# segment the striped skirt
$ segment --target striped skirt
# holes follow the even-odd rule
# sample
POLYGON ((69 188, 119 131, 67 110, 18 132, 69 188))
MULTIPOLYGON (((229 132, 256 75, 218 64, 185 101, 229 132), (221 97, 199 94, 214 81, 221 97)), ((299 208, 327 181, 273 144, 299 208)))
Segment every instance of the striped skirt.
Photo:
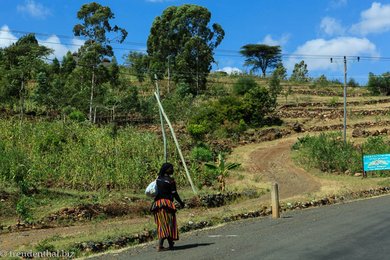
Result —
POLYGON ((154 215, 154 219, 157 226, 158 239, 168 238, 174 240, 178 240, 179 238, 177 223, 176 216, 176 208, 173 202, 167 199, 159 199, 153 203, 152 207, 152 211, 154 215))

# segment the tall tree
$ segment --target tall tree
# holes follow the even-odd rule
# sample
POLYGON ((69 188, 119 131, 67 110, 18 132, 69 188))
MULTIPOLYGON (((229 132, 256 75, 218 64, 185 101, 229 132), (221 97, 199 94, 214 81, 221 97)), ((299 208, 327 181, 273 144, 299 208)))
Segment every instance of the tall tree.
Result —
POLYGON ((81 9, 77 12, 77 18, 83 22, 74 26, 73 30, 75 36, 83 36, 87 38, 87 40, 78 53, 78 61, 79 65, 83 66, 87 74, 90 74, 90 97, 88 118, 92 122, 93 120, 92 113, 94 105, 94 96, 99 82, 110 79, 103 79, 102 75, 106 75, 106 73, 101 74, 97 74, 97 71, 101 72, 105 70, 102 66, 103 60, 114 55, 113 50, 110 44, 113 40, 111 39, 118 39, 119 44, 123 42, 127 36, 127 32, 125 29, 121 28, 116 25, 112 26, 110 20, 114 19, 114 14, 108 6, 103 6, 95 2, 82 5, 81 9), (119 33, 119 36, 115 37, 109 37, 113 34, 115 35, 119 33))
POLYGON ((271 68, 275 68, 281 61, 281 50, 280 46, 271 46, 263 44, 248 44, 241 47, 240 53, 246 58, 244 65, 247 66, 252 66, 251 71, 255 72, 260 69, 262 72, 263 77, 265 77, 267 69, 271 68))
POLYGON ((145 74, 148 72, 149 60, 149 59, 148 55, 143 53, 132 51, 125 58, 125 64, 128 65, 132 73, 134 73, 137 78, 139 82, 143 82, 145 78, 145 74))
POLYGON ((383 73, 382 75, 374 75, 374 74, 370 72, 369 75, 369 79, 367 85, 368 90, 373 94, 376 95, 380 95, 380 94, 388 96, 390 95, 390 72, 383 73))
POLYGON ((186 5, 168 7, 162 14, 155 19, 151 28, 147 43, 147 51, 150 58, 150 71, 152 75, 156 74, 161 78, 170 69, 174 81, 187 83, 191 87, 190 90, 194 95, 200 90, 204 90, 206 86, 206 79, 211 69, 211 65, 214 61, 213 55, 216 47, 220 44, 223 39, 225 34, 222 28, 219 24, 215 23, 210 26, 211 14, 208 9, 197 5, 185 4, 186 5))
POLYGON ((293 71, 290 78, 291 81, 303 83, 303 82, 307 82, 309 81, 307 65, 303 60, 300 62, 295 64, 293 71))
POLYGON ((4 90, 2 92, 6 94, 8 98, 18 98, 20 103, 20 112, 21 118, 23 120, 25 99, 27 95, 27 85, 40 71, 44 70, 45 64, 42 59, 53 52, 49 48, 39 45, 37 40, 34 34, 29 34, 22 37, 15 43, 3 50, 3 68, 6 72, 5 78, 7 83, 4 90))

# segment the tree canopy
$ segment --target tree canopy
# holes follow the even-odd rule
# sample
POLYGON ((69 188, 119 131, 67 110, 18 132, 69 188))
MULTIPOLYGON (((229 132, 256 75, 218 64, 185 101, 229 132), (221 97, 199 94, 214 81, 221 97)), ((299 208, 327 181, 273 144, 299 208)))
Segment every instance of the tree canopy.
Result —
POLYGON ((244 65, 247 66, 252 66, 251 71, 255 72, 260 69, 262 72, 263 77, 265 77, 267 69, 271 68, 275 68, 281 61, 281 50, 280 46, 271 46, 263 44, 248 44, 241 47, 240 53, 246 58, 244 65))
POLYGON ((303 83, 301 82, 307 82, 309 81, 308 74, 307 64, 302 60, 301 62, 295 64, 293 71, 290 78, 291 81, 303 83))
POLYGON ((211 13, 205 8, 197 5, 185 4, 186 5, 168 7, 161 16, 156 17, 151 28, 147 43, 147 51, 150 58, 150 70, 152 74, 156 74, 161 78, 170 66, 173 79, 177 82, 183 82, 189 84, 194 94, 200 90, 205 89, 206 82, 206 78, 211 69, 211 65, 214 61, 213 55, 216 47, 220 44, 224 37, 225 33, 221 26, 217 23, 213 23, 210 28, 211 13))

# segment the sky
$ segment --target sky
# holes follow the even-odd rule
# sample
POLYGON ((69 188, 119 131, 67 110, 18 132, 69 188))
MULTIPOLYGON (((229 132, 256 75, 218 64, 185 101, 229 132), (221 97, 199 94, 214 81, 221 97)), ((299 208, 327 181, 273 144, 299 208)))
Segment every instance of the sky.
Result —
MULTIPOLYGON (((196 4, 207 8, 212 14, 211 23, 219 23, 225 31, 225 38, 215 51, 213 70, 222 70, 228 72, 246 72, 250 69, 243 66, 244 59, 239 53, 241 47, 249 43, 281 46, 284 65, 290 74, 295 64, 303 60, 308 66, 310 76, 317 77, 324 75, 329 79, 338 79, 342 81, 344 76, 344 66, 343 57, 346 56, 348 79, 352 78, 364 85, 370 72, 378 75, 390 71, 390 0, 271 0, 110 0, 95 0, 102 5, 109 6, 115 15, 112 23, 126 29, 129 34, 123 44, 113 44, 115 55, 119 63, 123 63, 123 56, 132 51, 145 51, 147 39, 154 19, 170 6, 179 6, 185 4, 196 4), (329 62, 332 56, 333 62, 329 62)), ((80 22, 75 15, 83 4, 91 1, 47 0, 0 0, 0 49, 8 46, 27 33, 33 32, 41 44, 54 49, 54 56, 61 59, 67 51, 76 51, 83 43, 83 39, 73 36, 73 26, 80 22)))

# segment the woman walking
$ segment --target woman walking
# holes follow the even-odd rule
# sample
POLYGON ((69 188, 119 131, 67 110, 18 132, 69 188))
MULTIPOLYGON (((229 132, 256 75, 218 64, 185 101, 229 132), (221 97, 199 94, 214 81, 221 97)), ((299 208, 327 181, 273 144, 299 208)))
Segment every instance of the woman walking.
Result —
POLYGON ((180 205, 183 209, 184 204, 179 195, 176 188, 176 184, 174 180, 171 176, 174 171, 173 165, 169 163, 164 163, 161 168, 158 175, 157 182, 157 189, 158 193, 153 202, 151 209, 154 215, 155 222, 157 226, 157 230, 159 241, 157 249, 159 251, 166 250, 163 246, 165 238, 166 240, 167 238, 169 246, 169 250, 173 250, 174 245, 173 241, 179 239, 177 223, 176 216, 176 208, 173 202, 174 199, 179 202, 180 205))

